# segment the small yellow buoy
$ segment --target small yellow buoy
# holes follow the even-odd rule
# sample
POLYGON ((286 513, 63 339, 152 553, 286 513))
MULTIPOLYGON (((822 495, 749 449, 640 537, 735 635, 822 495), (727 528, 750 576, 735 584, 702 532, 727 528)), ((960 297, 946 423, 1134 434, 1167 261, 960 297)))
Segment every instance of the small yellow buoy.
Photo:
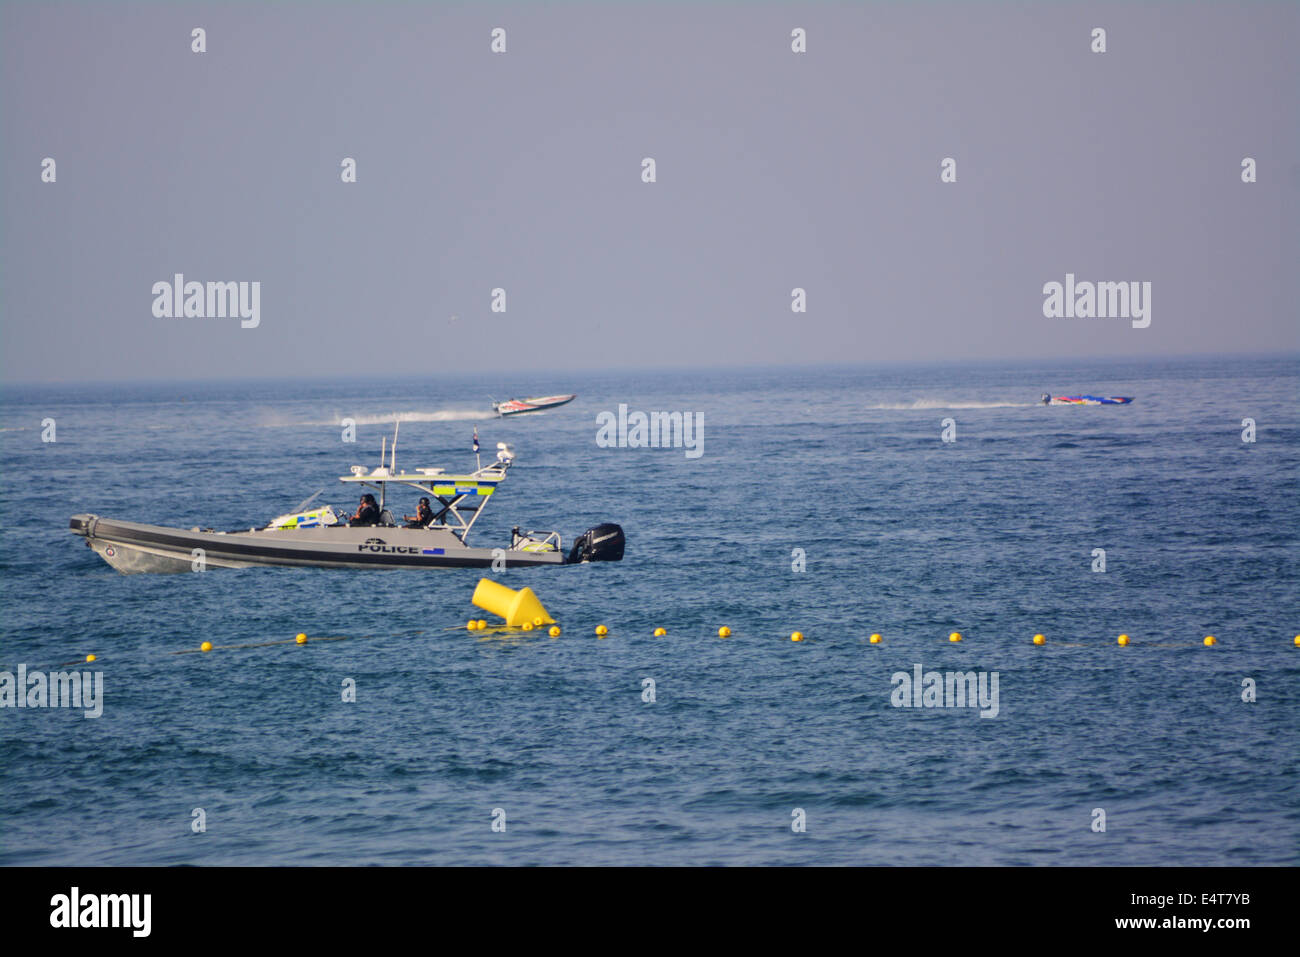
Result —
POLYGON ((878 633, 873 633, 869 638, 869 642, 873 644, 881 643, 883 637, 878 633))
POLYGON ((1206 646, 1211 646, 1216 644, 1216 638, 1211 635, 1204 638, 1203 643, 1206 646))
POLYGON ((308 636, 304 633, 299 633, 295 639, 297 644, 302 645, 308 643, 308 636))
POLYGON ((204 641, 200 646, 200 650, 203 652, 207 652, 211 651, 213 646, 210 642, 204 641))
POLYGON ((1294 641, 1295 646, 1300 647, 1300 635, 1296 635, 1294 641))
POLYGON ((796 631, 791 634, 790 639, 793 641, 798 642, 802 641, 804 636, 801 632, 796 631))
MULTIPOLYGON (((659 627, 654 630, 653 635, 659 637, 666 636, 667 633, 665 628, 659 627)), ((1297 644, 1300 644, 1300 636, 1297 639, 1297 644)))
POLYGON ((731 636, 731 630, 728 626, 723 626, 718 629, 718 634, 720 638, 725 638, 731 636))
POLYGON ((1123 646, 1127 646, 1130 640, 1128 634, 1121 634, 1117 640, 1118 645, 1123 646))
POLYGON ((560 636, 561 632, 561 628, 557 625, 553 625, 549 630, 549 636, 553 638, 560 636))
POLYGON ((602 638, 608 634, 608 627, 602 624, 595 627, 595 632, 596 636, 602 638))
POLYGON ((958 642, 962 641, 962 636, 959 632, 953 631, 955 632, 950 633, 949 638, 950 642, 958 642))
POLYGON ((542 626, 547 623, 544 618, 540 615, 535 617, 532 622, 533 626, 538 627, 542 626))
MULTIPOLYGON (((86 659, 87 663, 96 661, 96 655, 92 654, 87 655, 86 659)), ((1298 639, 1298 643, 1300 643, 1300 639, 1298 639)))
POLYGON ((477 620, 472 619, 466 622, 466 629, 472 631, 477 629, 477 620))
POLYGON ((527 631, 532 630, 534 626, 532 622, 525 621, 521 626, 522 630, 527 631))
POLYGON ((1035 634, 1033 637, 1033 644, 1041 646, 1045 644, 1045 636, 1041 634, 1035 634))
POLYGON ((483 630, 487 628, 487 623, 484 619, 479 619, 476 624, 478 630, 483 630))

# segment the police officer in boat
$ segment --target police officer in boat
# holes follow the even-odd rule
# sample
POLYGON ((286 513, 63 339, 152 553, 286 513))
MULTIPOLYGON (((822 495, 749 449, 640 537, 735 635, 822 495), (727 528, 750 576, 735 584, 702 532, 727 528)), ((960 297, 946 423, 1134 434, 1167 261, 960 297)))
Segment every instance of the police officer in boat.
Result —
POLYGON ((373 495, 365 492, 361 497, 360 504, 355 514, 349 518, 349 524, 356 526, 372 526, 378 524, 380 517, 380 511, 373 495))
POLYGON ((405 515, 404 519, 407 523, 406 528, 416 528, 425 527, 433 520, 433 516, 428 497, 422 497, 419 501, 416 516, 405 515))

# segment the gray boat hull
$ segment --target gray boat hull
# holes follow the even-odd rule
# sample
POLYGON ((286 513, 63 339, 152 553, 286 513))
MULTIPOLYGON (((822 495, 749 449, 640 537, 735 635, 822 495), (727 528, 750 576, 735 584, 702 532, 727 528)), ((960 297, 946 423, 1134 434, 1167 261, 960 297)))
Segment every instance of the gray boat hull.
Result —
POLYGON ((296 567, 417 569, 492 566, 494 560, 508 567, 561 565, 567 562, 559 550, 534 551, 512 548, 476 548, 465 545, 446 527, 425 528, 336 526, 293 529, 262 529, 239 532, 181 529, 102 518, 92 513, 72 516, 68 527, 108 563, 123 573, 150 572, 187 572, 217 568, 236 568, 271 565, 296 567))

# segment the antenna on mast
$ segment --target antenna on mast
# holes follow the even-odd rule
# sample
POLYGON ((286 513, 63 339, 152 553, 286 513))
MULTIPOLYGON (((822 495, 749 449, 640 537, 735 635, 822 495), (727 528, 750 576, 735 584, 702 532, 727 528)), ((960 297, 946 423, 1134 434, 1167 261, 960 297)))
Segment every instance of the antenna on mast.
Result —
POLYGON ((400 427, 400 419, 395 420, 394 439, 390 449, 390 474, 397 474, 395 464, 395 453, 398 431, 400 427))

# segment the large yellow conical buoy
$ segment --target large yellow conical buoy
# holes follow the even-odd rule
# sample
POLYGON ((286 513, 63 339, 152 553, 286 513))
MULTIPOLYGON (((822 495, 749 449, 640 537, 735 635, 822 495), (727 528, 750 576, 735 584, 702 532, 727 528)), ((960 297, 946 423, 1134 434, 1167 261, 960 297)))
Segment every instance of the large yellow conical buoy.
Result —
POLYGON ((555 623, 540 601, 530 588, 525 587, 517 592, 493 580, 485 578, 480 580, 471 599, 473 604, 504 619, 509 627, 520 627, 526 623, 537 626, 555 623))

